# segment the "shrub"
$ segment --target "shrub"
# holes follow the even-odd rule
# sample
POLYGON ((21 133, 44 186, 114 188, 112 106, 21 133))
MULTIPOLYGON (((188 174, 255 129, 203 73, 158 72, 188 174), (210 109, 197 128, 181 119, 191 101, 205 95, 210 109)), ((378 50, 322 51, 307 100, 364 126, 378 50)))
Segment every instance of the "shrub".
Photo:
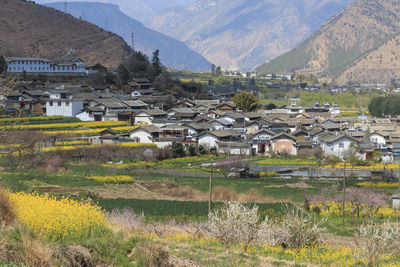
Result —
POLYGON ((128 231, 129 232, 134 230, 139 227, 142 223, 144 218, 144 216, 143 212, 139 214, 136 214, 132 209, 128 208, 125 208, 121 210, 119 209, 113 209, 109 214, 108 212, 107 217, 112 226, 115 226, 119 228, 124 231, 128 231))
POLYGON ((367 263, 367 266, 379 266, 382 259, 382 255, 389 256, 395 254, 399 249, 400 234, 400 230, 398 226, 394 225, 387 221, 382 225, 376 225, 372 223, 365 225, 360 226, 359 230, 355 233, 355 242, 357 246, 358 256, 362 260, 367 263))
POLYGON ((257 237, 259 216, 258 215, 258 206, 254 205, 253 207, 247 207, 242 204, 234 202, 225 202, 222 207, 209 214, 209 218, 211 231, 214 235, 224 243, 228 245, 235 243, 243 243, 244 247, 244 251, 246 251, 249 244, 257 237))
POLYGON ((318 221, 314 215, 306 212, 300 208, 295 206, 291 207, 285 205, 284 210, 285 215, 281 218, 281 222, 277 220, 273 221, 267 216, 259 228, 258 234, 259 242, 268 244, 273 246, 277 245, 281 245, 285 248, 287 248, 299 250, 304 247, 316 247, 320 242, 320 236, 324 229, 320 226, 326 221, 324 220, 318 221))
POLYGON ((142 241, 137 244, 134 254, 136 261, 137 266, 151 266, 166 267, 170 267, 174 266, 170 263, 170 253, 163 247, 152 244, 148 241, 142 241))
POLYGON ((175 140, 172 144, 171 148, 172 152, 172 156, 175 158, 185 157, 185 152, 183 144, 180 142, 175 142, 175 140))

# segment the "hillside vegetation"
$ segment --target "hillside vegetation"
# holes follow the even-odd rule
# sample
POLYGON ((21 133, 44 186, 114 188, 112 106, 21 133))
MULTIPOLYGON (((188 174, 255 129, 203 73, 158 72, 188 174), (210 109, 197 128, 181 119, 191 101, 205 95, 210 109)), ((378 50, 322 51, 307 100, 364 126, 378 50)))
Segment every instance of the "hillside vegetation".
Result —
POLYGON ((112 33, 107 32, 96 26, 50 8, 38 5, 34 3, 17 0, 0 0, 0 54, 7 56, 32 56, 47 57, 51 58, 63 56, 71 49, 74 49, 75 55, 83 59, 86 64, 94 64, 98 63, 110 67, 116 67, 127 53, 129 48, 122 38, 112 33))
POLYGON ((399 18, 400 8, 398 1, 392 0, 357 0, 322 26, 319 30, 293 50, 257 68, 258 71, 266 73, 289 73, 293 71, 316 74, 321 77, 341 83, 351 82, 388 82, 392 79, 397 77, 400 72, 400 68, 395 64, 400 52, 398 48, 398 40, 400 22, 399 18))

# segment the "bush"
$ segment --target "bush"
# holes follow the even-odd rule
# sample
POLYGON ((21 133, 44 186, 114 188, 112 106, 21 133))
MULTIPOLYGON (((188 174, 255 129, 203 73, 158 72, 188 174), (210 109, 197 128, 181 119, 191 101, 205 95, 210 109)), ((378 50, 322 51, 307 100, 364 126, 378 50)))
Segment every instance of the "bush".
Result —
POLYGON ((244 247, 244 251, 246 251, 249 244, 257 237, 259 216, 258 215, 258 206, 247 207, 242 204, 234 202, 225 202, 222 207, 209 214, 211 232, 224 243, 228 245, 235 243, 243 243, 244 247))
POLYGON ((325 230, 320 227, 326 220, 317 221, 315 216, 306 212, 300 208, 295 206, 291 207, 285 205, 284 210, 284 215, 280 221, 273 221, 267 217, 260 226, 258 234, 259 242, 274 245, 281 245, 285 248, 295 249, 299 250, 304 247, 312 247, 317 246, 320 242, 320 235, 325 230))
POLYGON ((363 261, 367 263, 367 266, 379 266, 382 259, 382 255, 389 256, 394 254, 398 252, 399 248, 400 234, 400 230, 398 226, 394 225, 389 222, 386 222, 381 226, 373 224, 373 223, 361 226, 355 236, 355 242, 359 253, 358 255, 363 261))

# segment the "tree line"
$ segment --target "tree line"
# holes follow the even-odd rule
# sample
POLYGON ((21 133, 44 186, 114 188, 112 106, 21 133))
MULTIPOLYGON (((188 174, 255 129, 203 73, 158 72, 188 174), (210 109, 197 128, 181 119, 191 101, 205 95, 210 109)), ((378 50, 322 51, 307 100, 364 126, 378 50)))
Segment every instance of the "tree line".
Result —
POLYGON ((372 116, 378 117, 382 117, 390 115, 391 116, 395 117, 399 115, 400 115, 400 96, 392 96, 388 97, 376 97, 372 99, 369 105, 369 111, 372 116))

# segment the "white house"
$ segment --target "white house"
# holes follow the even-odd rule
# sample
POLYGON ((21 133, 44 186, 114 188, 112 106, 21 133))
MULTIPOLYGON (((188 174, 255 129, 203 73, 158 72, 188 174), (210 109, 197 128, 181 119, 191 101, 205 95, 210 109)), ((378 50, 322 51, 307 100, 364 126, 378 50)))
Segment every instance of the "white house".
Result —
POLYGON ((386 147, 386 140, 384 136, 378 132, 373 132, 369 137, 370 142, 380 148, 381 147, 386 147))
POLYGON ((251 144, 250 144, 246 142, 218 142, 217 144, 218 150, 217 148, 218 153, 224 154, 235 155, 239 155, 243 156, 247 155, 248 156, 252 155, 252 149, 251 144))
POLYGON ((164 119, 167 117, 167 113, 164 111, 160 109, 150 109, 148 110, 143 110, 139 111, 134 114, 133 115, 134 120, 136 125, 141 125, 146 124, 151 125, 153 120, 156 119, 164 119))
POLYGON ((159 138, 160 133, 160 129, 158 127, 154 126, 150 125, 152 126, 142 126, 132 130, 129 133, 131 139, 135 139, 138 143, 153 143, 153 139, 159 138))
POLYGON ((218 146, 217 142, 237 141, 240 140, 240 133, 237 132, 232 130, 218 130, 216 131, 206 132, 199 135, 198 138, 198 144, 208 148, 216 147, 218 146))
POLYGON ((7 65, 7 72, 12 73, 40 74, 51 75, 67 74, 70 75, 85 75, 89 74, 89 68, 86 67, 81 59, 72 57, 70 58, 61 58, 50 60, 46 58, 30 57, 7 57, 5 58, 7 65))
POLYGON ((322 138, 320 141, 320 145, 325 155, 332 155, 340 157, 343 157, 350 150, 352 142, 353 143, 358 143, 358 140, 350 136, 343 134, 344 135, 333 136, 329 136, 326 138, 322 138))
POLYGON ((83 100, 78 99, 74 99, 73 96, 67 94, 67 93, 60 91, 55 91, 50 93, 50 97, 46 101, 46 115, 49 116, 59 116, 57 115, 68 117, 75 117, 79 113, 80 113, 83 108, 83 100))

